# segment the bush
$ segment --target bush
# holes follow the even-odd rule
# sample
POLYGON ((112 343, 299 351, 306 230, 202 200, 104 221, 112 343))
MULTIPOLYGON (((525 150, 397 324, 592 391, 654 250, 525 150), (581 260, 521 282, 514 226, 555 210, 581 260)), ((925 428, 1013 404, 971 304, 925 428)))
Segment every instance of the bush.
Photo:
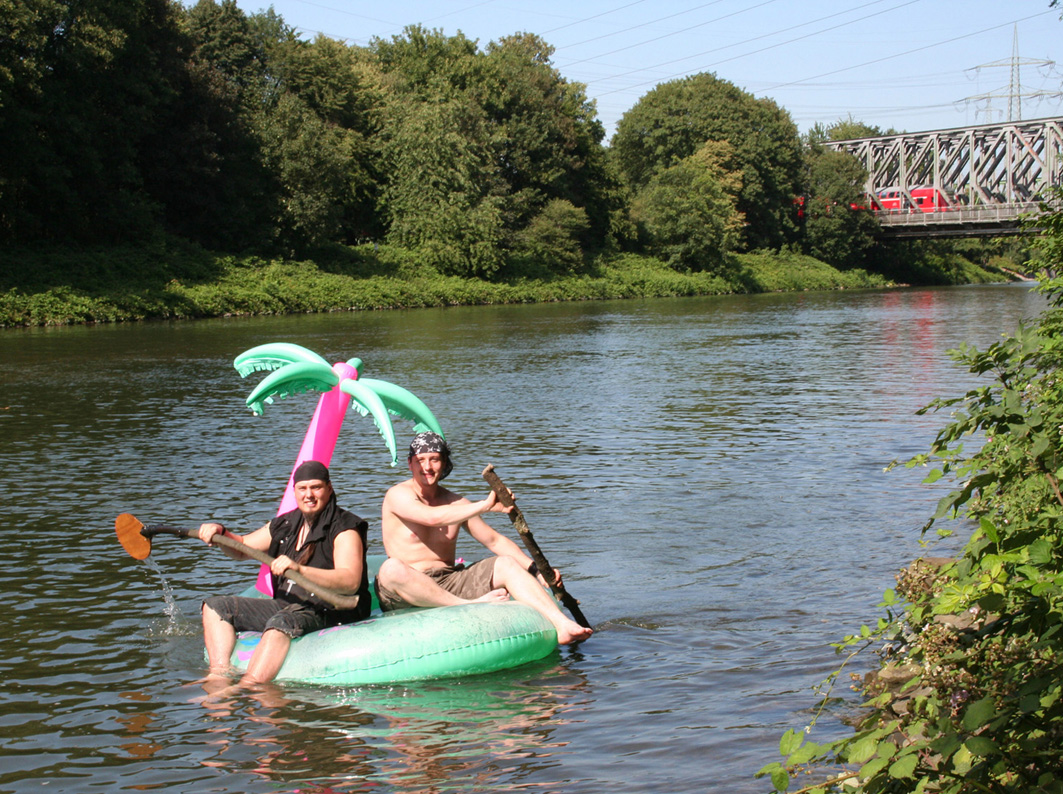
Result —
MULTIPOLYGON (((866 680, 867 710, 852 736, 823 745, 803 741, 803 734, 790 730, 779 745, 787 761, 762 768, 778 791, 786 791, 793 771, 808 766, 841 766, 841 773, 810 789, 873 792, 1057 792, 1063 790, 1063 474, 1063 278, 1042 285, 1051 303, 1035 328, 1024 328, 983 352, 964 345, 952 355, 976 374, 990 376, 993 381, 958 398, 936 400, 923 411, 949 409, 953 415, 926 454, 914 457, 906 465, 932 467, 925 483, 953 477, 959 486, 942 500, 923 533, 944 518, 966 517, 975 527, 959 560, 948 562, 934 575, 899 576, 897 591, 886 591, 886 616, 840 643, 840 649, 854 652, 873 645, 889 649, 882 672, 866 680), (963 442, 975 435, 984 440, 975 452, 965 451, 963 442), (891 676, 899 686, 884 685, 891 676)), ((1063 262, 1063 212, 1045 214, 1045 254, 1058 268, 1063 262)))
POLYGON ((567 200, 553 199, 548 202, 541 212, 534 217, 527 227, 517 235, 518 250, 520 254, 540 263, 550 271, 559 274, 569 274, 579 272, 583 265, 583 252, 579 241, 589 231, 589 222, 585 210, 577 207, 567 200))

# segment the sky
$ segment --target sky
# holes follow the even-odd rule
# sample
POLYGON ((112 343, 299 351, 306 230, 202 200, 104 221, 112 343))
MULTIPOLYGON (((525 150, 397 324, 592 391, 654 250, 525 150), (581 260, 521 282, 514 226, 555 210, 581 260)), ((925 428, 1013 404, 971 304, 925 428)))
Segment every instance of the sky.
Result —
MULTIPOLYGON (((1048 0, 424 0, 355 1, 351 0, 272 0, 272 8, 306 40, 321 34, 359 46, 400 34, 406 25, 417 24, 477 40, 482 50, 489 42, 517 32, 536 33, 555 48, 552 64, 566 80, 585 84, 588 97, 594 100, 609 141, 621 116, 657 84, 708 71, 757 97, 769 97, 788 112, 801 131, 849 118, 885 129, 913 132, 1063 115, 1063 62, 1062 8, 1050 9, 1048 0)), ((252 13, 270 7, 268 0, 237 0, 244 12, 252 13)))

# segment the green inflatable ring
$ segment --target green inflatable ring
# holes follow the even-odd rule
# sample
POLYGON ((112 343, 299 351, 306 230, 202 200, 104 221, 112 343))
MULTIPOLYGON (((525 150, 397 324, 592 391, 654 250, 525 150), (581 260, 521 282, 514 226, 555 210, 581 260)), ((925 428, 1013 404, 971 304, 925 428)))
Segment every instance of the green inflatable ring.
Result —
MULTIPOLYGON (((343 686, 388 683, 466 676, 507 669, 546 657, 557 648, 557 634, 552 624, 536 610, 519 602, 483 603, 427 609, 410 609, 381 614, 375 602, 371 618, 352 624, 327 629, 294 639, 276 680, 343 686)), ((238 636, 231 660, 235 668, 244 670, 262 635, 247 631, 238 636)), ((383 558, 370 559, 370 570, 376 570, 383 558)))

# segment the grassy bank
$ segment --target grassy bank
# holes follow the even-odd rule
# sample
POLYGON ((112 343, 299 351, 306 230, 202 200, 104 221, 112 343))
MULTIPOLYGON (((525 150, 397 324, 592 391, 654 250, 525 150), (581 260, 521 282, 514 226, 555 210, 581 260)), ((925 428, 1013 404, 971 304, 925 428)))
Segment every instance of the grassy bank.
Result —
MULTIPOLYGON (((598 263, 584 274, 558 277, 532 270, 502 272, 494 281, 447 277, 419 265, 409 252, 383 247, 331 248, 301 261, 218 255, 173 240, 145 246, 90 249, 7 250, 0 253, 0 327, 38 326, 170 318, 196 318, 508 303, 520 303, 881 287, 894 285, 887 277, 859 270, 840 271, 812 258, 788 253, 753 253, 734 256, 724 274, 678 273, 653 258, 628 254, 598 263)), ((1003 274, 990 272, 966 263, 970 270, 956 276, 952 283, 1006 279, 1003 274)))

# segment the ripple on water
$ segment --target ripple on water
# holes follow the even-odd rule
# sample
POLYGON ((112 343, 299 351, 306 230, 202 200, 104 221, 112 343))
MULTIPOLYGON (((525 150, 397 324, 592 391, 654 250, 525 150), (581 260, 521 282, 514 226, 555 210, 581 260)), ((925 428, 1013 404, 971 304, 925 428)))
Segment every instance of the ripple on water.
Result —
MULTIPOLYGON (((1019 288, 993 287, 434 310, 175 324, 164 323, 1 334, 0 460, 13 559, 0 573, 8 598, 8 641, 0 648, 0 791, 161 789, 185 792, 562 792, 566 794, 762 792, 752 772, 776 758, 780 734, 813 722, 820 704, 814 688, 839 661, 829 644, 878 615, 874 605, 898 568, 920 551, 917 532, 939 496, 910 472, 882 473, 885 464, 924 449, 942 417, 913 415, 929 399, 969 388, 944 351, 968 339, 983 346, 1041 306, 1019 288), (591 641, 522 668, 467 680, 364 688, 269 687, 210 707, 202 701, 203 647, 197 617, 202 596, 246 588, 256 571, 192 541, 157 537, 148 565, 133 561, 115 541, 114 516, 130 511, 146 522, 193 526, 211 516, 235 528, 254 528, 274 512, 314 403, 310 394, 279 401, 256 419, 243 406, 253 381, 236 377, 231 358, 259 343, 284 340, 301 343, 332 360, 361 356, 370 375, 401 384, 424 398, 443 423, 458 464, 447 484, 474 497, 487 493, 479 471, 490 462, 515 492, 537 539, 598 631, 591 641), (26 473, 27 461, 48 474, 47 488, 26 473)), ((400 478, 369 419, 351 414, 332 463, 342 501, 372 520, 371 551, 379 551, 379 502, 387 487, 400 478)), ((848 701, 840 696, 819 716, 814 740, 838 734, 848 701)), ((458 554, 476 557, 475 546, 463 540, 458 554)), ((400 451, 410 427, 399 423, 400 451)))

